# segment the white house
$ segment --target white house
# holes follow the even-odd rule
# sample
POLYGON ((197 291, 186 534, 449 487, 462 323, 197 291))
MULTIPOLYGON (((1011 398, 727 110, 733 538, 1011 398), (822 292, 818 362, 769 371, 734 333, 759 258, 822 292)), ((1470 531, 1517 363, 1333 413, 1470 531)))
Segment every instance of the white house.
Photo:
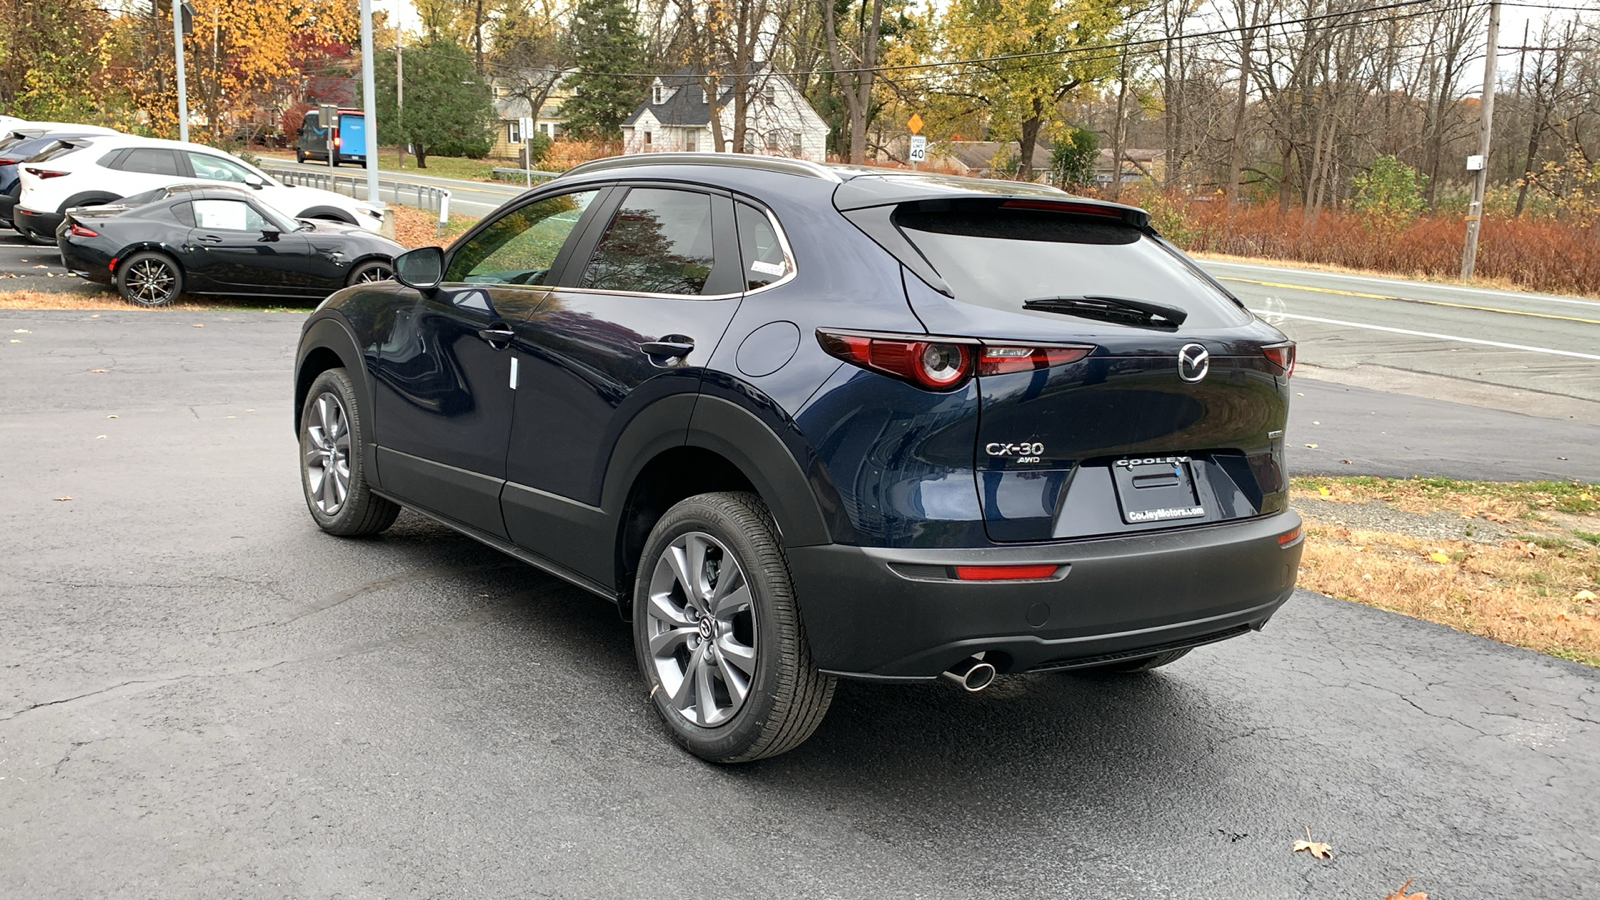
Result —
MULTIPOLYGON (((624 154, 673 151, 706 152, 715 150, 709 108, 702 83, 694 69, 686 66, 667 76, 657 76, 650 85, 650 95, 622 124, 624 154)), ((750 153, 825 161, 828 127, 792 81, 784 76, 759 70, 752 78, 754 86, 747 112, 747 149, 750 153)), ((724 140, 732 141, 734 112, 730 88, 722 88, 720 116, 724 140)))

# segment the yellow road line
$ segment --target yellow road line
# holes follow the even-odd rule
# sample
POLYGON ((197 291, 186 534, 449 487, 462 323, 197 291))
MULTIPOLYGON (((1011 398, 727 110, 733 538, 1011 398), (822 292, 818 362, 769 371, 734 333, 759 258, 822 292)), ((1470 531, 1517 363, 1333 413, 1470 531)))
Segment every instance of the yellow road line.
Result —
POLYGON ((1600 319, 1594 319, 1458 303, 1444 301, 1398 297, 1392 295, 1376 294, 1294 284, 1263 281, 1224 276, 1216 276, 1219 280, 1237 282, 1269 287, 1340 295, 1363 298, 1446 307, 1474 311, 1480 311, 1537 318, 1600 325, 1600 319))

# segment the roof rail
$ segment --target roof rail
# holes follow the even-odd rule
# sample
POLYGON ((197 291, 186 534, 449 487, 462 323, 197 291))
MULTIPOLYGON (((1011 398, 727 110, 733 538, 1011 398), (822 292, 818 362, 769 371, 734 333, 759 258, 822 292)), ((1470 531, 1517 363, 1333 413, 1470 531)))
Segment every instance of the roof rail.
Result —
POLYGON ((844 182, 839 174, 827 166, 806 160, 783 157, 760 156, 749 154, 705 152, 658 152, 611 157, 587 162, 568 170, 567 175, 584 174, 610 169, 643 165, 713 165, 734 166, 818 178, 838 183, 844 182))

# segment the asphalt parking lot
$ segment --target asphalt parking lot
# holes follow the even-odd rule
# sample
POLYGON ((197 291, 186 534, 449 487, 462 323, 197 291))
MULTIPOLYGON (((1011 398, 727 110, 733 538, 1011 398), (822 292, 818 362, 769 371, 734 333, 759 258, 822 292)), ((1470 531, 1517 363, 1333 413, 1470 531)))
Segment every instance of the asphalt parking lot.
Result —
POLYGON ((1208 649, 1148 678, 1012 677, 986 693, 845 683, 818 735, 791 755, 731 770, 705 766, 668 744, 639 686, 627 632, 610 609, 579 592, 411 515, 375 541, 334 540, 313 528, 299 494, 288 394, 299 316, 269 312, 0 312, 0 448, 0 634, 0 881, 13 896, 464 897, 1383 897, 1409 879, 1431 898, 1588 897, 1600 879, 1600 672, 1409 619, 1301 591, 1264 632, 1208 649), (1335 854, 1324 862, 1290 850, 1307 830, 1335 854))

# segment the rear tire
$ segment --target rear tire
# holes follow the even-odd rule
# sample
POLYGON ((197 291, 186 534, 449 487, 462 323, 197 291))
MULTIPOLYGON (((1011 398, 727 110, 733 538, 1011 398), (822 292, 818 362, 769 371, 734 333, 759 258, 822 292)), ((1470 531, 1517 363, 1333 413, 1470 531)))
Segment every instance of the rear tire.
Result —
POLYGON ((302 149, 297 148, 295 152, 296 163, 302 164, 306 161, 306 157, 302 149))
POLYGON ((1101 666, 1091 667, 1077 671, 1099 673, 1118 674, 1147 672, 1174 662, 1188 655, 1192 648, 1185 648, 1138 659, 1121 661, 1101 666))
POLYGON ((378 534, 394 523, 402 507, 372 493, 364 474, 361 409, 353 383, 342 367, 321 372, 310 386, 300 418, 300 449, 303 492, 312 517, 323 531, 338 536, 357 537, 378 534))
POLYGON ((160 307, 170 305, 182 294, 184 279, 181 268, 174 260, 161 253, 146 251, 133 254, 121 264, 116 277, 117 289, 125 301, 134 305, 146 307, 160 307))
POLYGON ((815 668, 797 608, 792 582, 775 523, 761 499, 749 493, 720 492, 697 495, 675 505, 656 523, 641 554, 634 592, 634 631, 636 656, 653 704, 673 739, 694 755, 714 763, 738 763, 779 755, 797 747, 817 729, 831 702, 836 681, 815 668))

